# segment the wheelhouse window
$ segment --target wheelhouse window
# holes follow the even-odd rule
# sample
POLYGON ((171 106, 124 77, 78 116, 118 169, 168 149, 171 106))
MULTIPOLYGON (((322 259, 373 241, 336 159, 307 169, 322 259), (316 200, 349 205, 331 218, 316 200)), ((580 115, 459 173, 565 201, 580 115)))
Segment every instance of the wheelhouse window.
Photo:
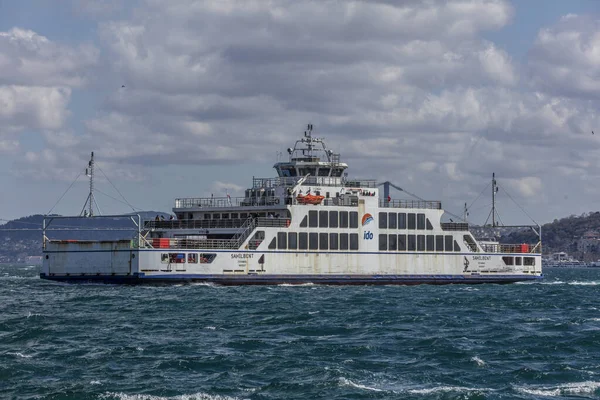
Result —
POLYGON ((388 229, 397 229, 397 218, 396 213, 394 213, 390 212, 389 214, 388 212, 388 229))
POLYGON ((353 211, 349 213, 350 224, 350 228, 358 228, 358 212, 355 212, 353 211))
POLYGON ((386 229, 387 227, 387 213, 385 212, 380 212, 379 215, 379 228, 382 229, 386 229))
POLYGON ((319 211, 319 227, 322 228, 328 228, 328 211, 319 211))
POLYGON ((417 229, 420 230, 425 230, 425 214, 420 213, 418 214, 417 215, 417 229))
POLYGON ((309 222, 309 227, 318 227, 318 213, 316 210, 312 210, 308 212, 309 222))
POLYGON ((406 213, 398 213, 398 229, 406 229, 407 226, 406 213))
POLYGON ((407 217, 408 221, 408 229, 412 230, 416 229, 416 215, 412 213, 409 213, 407 217))
POLYGON ((340 225, 339 223, 340 228, 348 228, 349 224, 349 216, 347 211, 340 211, 339 215, 340 221, 340 225))
POLYGON ((329 214, 329 227, 332 228, 337 228, 338 226, 338 211, 330 211, 329 214))

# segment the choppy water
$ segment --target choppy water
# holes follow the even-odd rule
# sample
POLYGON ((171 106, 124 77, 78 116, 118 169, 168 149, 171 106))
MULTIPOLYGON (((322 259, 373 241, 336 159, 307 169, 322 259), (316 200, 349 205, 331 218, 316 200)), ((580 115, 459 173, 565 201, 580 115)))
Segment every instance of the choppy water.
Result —
POLYGON ((72 285, 41 281, 37 276, 37 267, 0 265, 0 398, 37 399, 293 399, 511 399, 600 398, 600 269, 547 269, 544 282, 528 284, 467 286, 329 287, 325 286, 219 287, 207 285, 158 286, 72 285))

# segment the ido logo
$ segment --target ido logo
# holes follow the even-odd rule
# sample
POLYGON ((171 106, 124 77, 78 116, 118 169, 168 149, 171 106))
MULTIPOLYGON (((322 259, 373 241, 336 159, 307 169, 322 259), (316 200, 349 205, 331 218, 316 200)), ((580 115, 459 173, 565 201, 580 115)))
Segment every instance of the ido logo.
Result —
POLYGON ((372 232, 368 231, 366 231, 365 233, 364 231, 363 239, 368 240, 372 240, 374 236, 372 232))

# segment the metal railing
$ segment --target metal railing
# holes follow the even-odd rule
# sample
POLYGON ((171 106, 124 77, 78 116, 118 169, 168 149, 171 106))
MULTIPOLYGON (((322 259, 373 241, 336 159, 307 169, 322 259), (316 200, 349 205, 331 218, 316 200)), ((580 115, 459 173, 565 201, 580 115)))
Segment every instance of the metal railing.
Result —
POLYGON ((389 200, 391 201, 383 200, 379 200, 379 207, 384 208, 408 208, 431 209, 442 209, 441 201, 432 201, 410 200, 389 200))
MULTIPOLYGON (((336 186, 358 188, 377 188, 376 180, 372 179, 361 179, 345 180, 341 177, 332 177, 308 176, 301 185, 304 186, 322 186, 327 187, 336 186)), ((303 176, 298 176, 296 177, 282 177, 260 178, 253 178, 253 189, 272 188, 281 186, 288 187, 294 187, 303 176)))
POLYGON ((234 207, 257 206, 271 206, 278 205, 280 201, 279 197, 267 196, 262 197, 251 198, 241 197, 221 197, 199 198, 177 198, 175 201, 175 208, 227 208, 234 207))
POLYGON ((447 231, 468 231, 469 229, 469 224, 467 223, 457 223, 452 222, 448 223, 441 223, 441 226, 442 230, 447 231))
POLYGON ((243 228, 250 219, 256 226, 267 227, 288 227, 291 221, 289 218, 271 218, 259 217, 261 218, 233 219, 193 220, 186 219, 182 220, 156 221, 152 220, 144 221, 144 229, 149 230, 156 229, 160 230, 173 229, 191 229, 195 230, 212 229, 234 229, 243 228))
POLYGON ((516 253, 537 254, 541 249, 541 242, 536 244, 480 244, 480 245, 484 253, 516 253))

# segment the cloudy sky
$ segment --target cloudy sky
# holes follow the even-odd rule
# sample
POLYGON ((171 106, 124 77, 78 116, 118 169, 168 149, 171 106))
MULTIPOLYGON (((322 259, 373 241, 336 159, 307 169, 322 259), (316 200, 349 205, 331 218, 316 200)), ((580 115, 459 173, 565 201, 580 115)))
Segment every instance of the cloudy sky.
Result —
POLYGON ((271 176, 278 153, 290 146, 308 122, 350 166, 349 176, 388 180, 424 198, 442 200, 445 208, 460 215, 464 203, 472 204, 470 220, 483 223, 490 209, 490 189, 475 201, 496 172, 500 186, 498 208, 504 224, 529 222, 520 207, 539 222, 600 209, 600 2, 593 0, 463 0, 279 1, 119 0, 0 0, 0 220, 50 211, 69 186, 76 181, 52 211, 64 214, 79 214, 85 200, 88 185, 82 173, 93 150, 99 167, 97 200, 103 213, 129 212, 118 191, 137 209, 169 211, 176 197, 240 195, 254 177, 271 176))

